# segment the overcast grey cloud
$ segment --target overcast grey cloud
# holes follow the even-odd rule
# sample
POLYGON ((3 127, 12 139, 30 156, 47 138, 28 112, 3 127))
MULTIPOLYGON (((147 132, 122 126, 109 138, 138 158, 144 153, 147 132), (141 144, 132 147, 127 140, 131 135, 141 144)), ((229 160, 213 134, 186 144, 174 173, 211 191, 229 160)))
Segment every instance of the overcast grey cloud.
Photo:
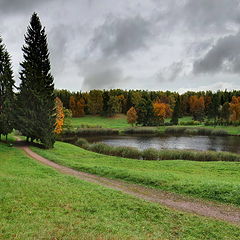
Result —
POLYGON ((34 11, 38 13, 47 32, 49 45, 52 69, 55 79, 56 88, 67 88, 71 90, 87 90, 95 88, 135 88, 171 90, 181 91, 191 89, 206 89, 208 85, 210 89, 223 88, 238 88, 238 80, 240 72, 240 9, 239 0, 133 0, 129 1, 93 0, 44 0, 40 1, 24 0, 0 0, 0 33, 11 54, 17 83, 19 83, 18 77, 19 63, 22 59, 21 47, 24 41, 24 35, 31 15, 34 11))
POLYGON ((221 72, 240 73, 240 34, 238 33, 239 34, 227 36, 219 39, 216 43, 202 59, 198 60, 194 63, 194 72, 197 73, 217 73, 221 72))
POLYGON ((93 37, 91 41, 91 45, 90 49, 94 50, 99 48, 102 53, 103 53, 105 57, 119 56, 127 56, 132 52, 142 49, 146 48, 152 36, 151 31, 151 23, 143 18, 137 15, 137 16, 126 18, 121 18, 111 17, 107 18, 103 25, 95 29, 93 37))

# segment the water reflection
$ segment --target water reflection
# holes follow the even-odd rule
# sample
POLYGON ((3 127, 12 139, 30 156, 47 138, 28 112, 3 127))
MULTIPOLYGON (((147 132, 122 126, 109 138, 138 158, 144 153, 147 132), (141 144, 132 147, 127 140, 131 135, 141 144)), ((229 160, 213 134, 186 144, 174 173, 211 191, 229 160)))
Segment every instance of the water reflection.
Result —
POLYGON ((91 142, 102 142, 110 145, 117 146, 128 146, 135 147, 139 149, 155 148, 160 149, 189 149, 205 151, 207 150, 220 151, 225 151, 237 153, 240 153, 240 137, 234 136, 227 136, 222 137, 218 136, 160 136, 156 137, 150 136, 108 136, 106 137, 101 137, 87 138, 91 142))

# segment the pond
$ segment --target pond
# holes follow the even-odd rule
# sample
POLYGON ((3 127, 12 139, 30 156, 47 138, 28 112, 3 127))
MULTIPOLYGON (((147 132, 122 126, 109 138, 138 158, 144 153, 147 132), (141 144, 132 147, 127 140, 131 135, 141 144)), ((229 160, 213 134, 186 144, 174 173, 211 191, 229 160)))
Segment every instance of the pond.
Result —
POLYGON ((129 135, 127 136, 111 136, 91 137, 86 139, 90 142, 101 142, 105 143, 109 145, 118 146, 126 146, 135 147, 141 150, 149 148, 164 149, 186 149, 206 151, 207 150, 220 151, 224 151, 236 153, 240 153, 240 137, 236 136, 166 136, 168 135, 160 136, 155 136, 129 135))

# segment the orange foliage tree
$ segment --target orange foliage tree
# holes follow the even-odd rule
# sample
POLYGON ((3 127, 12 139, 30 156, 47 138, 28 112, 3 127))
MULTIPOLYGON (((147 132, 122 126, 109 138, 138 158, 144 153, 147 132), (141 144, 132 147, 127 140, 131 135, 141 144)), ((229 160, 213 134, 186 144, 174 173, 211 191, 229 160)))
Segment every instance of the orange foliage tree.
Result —
POLYGON ((204 98, 203 96, 199 97, 198 98, 195 94, 194 96, 190 96, 189 100, 190 112, 192 113, 194 121, 195 120, 197 120, 202 121, 204 117, 205 111, 204 113, 205 107, 205 103, 204 98))
POLYGON ((170 105, 159 101, 158 99, 157 101, 153 103, 153 108, 155 116, 157 116, 160 120, 161 123, 164 123, 164 119, 170 117, 172 113, 172 108, 171 110, 170 105))
POLYGON ((231 103, 230 104, 230 110, 231 114, 230 119, 232 121, 239 121, 240 119, 240 97, 233 96, 232 99, 231 103))
POLYGON ((56 122, 54 131, 56 134, 60 134, 61 133, 63 129, 64 119, 63 104, 61 100, 57 97, 55 100, 56 110, 56 122))
POLYGON ((134 107, 131 107, 127 112, 127 122, 130 124, 132 124, 132 127, 136 122, 138 117, 137 112, 134 107))
POLYGON ((72 116, 75 117, 80 117, 85 115, 84 109, 85 105, 85 101, 82 97, 77 99, 73 96, 71 96, 69 102, 69 106, 72 112, 72 116))

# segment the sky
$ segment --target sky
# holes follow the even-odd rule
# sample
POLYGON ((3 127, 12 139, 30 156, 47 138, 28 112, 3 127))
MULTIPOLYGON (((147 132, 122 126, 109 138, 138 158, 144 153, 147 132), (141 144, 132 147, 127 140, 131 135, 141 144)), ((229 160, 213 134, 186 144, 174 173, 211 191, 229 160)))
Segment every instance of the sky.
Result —
POLYGON ((21 49, 24 43, 24 36, 31 16, 34 11, 38 14, 47 33, 52 73, 55 80, 55 87, 59 89, 68 89, 72 91, 87 91, 93 89, 108 89, 112 88, 131 89, 162 90, 177 91, 181 93, 190 90, 228 90, 239 89, 240 77, 240 0, 123 0, 119 1, 107 0, 43 0, 39 1, 27 0, 0 0, 0 35, 12 57, 13 68, 16 81, 19 85, 19 64, 23 59, 21 49))

